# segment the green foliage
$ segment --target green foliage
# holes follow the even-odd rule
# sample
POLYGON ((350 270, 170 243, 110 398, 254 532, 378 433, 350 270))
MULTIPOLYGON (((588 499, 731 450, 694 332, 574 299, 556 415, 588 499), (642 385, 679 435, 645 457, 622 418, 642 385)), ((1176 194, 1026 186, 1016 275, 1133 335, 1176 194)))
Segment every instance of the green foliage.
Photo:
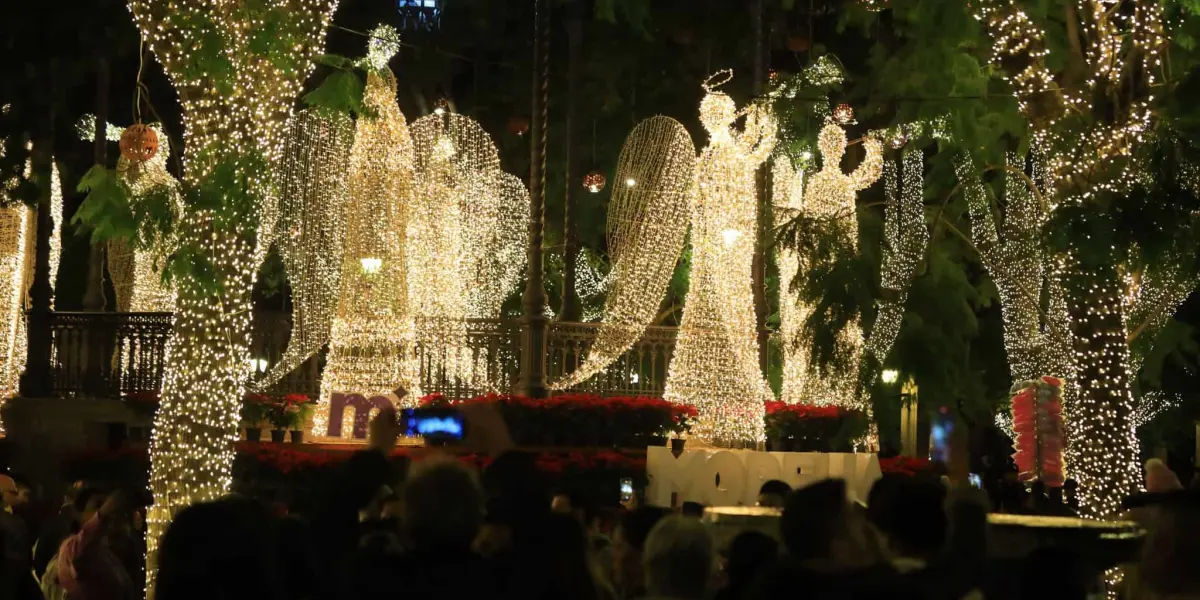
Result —
POLYGON ((362 115, 373 117, 375 113, 364 104, 363 97, 365 86, 365 79, 356 72, 351 70, 335 70, 327 76, 317 88, 303 96, 303 100, 307 105, 323 108, 334 112, 350 115, 362 115))
POLYGON ((72 223, 85 225, 91 229, 91 236, 93 243, 114 239, 132 240, 136 238, 138 229, 137 224, 131 205, 129 188, 114 169, 108 169, 100 165, 93 165, 78 182, 77 191, 88 194, 72 218, 72 223))

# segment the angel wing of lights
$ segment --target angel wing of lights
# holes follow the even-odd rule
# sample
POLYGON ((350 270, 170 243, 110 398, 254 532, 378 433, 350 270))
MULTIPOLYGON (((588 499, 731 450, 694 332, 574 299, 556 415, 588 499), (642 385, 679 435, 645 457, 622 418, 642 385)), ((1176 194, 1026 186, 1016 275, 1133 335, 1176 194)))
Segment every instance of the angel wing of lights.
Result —
POLYGON ((565 389, 585 381, 609 366, 637 341, 654 318, 669 283, 684 242, 689 220, 689 207, 695 173, 696 155, 690 135, 678 121, 664 116, 655 116, 641 122, 628 135, 619 157, 614 186, 608 209, 606 238, 612 266, 609 276, 611 287, 608 291, 596 339, 583 363, 572 373, 549 385, 553 389, 565 389))
POLYGON ((283 356, 256 383, 260 389, 270 386, 293 370, 329 342, 332 322, 337 306, 344 251, 345 219, 349 158, 354 136, 354 124, 348 116, 312 108, 297 112, 289 122, 279 172, 279 213, 276 244, 292 287, 293 317, 292 333, 283 356))

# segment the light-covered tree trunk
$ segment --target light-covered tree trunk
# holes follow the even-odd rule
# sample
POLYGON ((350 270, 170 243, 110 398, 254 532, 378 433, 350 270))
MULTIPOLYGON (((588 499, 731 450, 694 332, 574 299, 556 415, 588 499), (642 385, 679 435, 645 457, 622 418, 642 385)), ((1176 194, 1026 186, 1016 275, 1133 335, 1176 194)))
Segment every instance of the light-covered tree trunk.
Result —
POLYGON ((230 490, 241 399, 249 371, 249 338, 254 276, 269 244, 275 215, 272 170, 282 148, 282 134, 293 104, 311 70, 313 56, 321 51, 324 33, 337 3, 333 0, 276 0, 265 2, 218 0, 130 0, 129 7, 144 40, 164 67, 181 99, 184 125, 185 188, 190 192, 190 204, 181 224, 181 243, 173 265, 178 291, 173 338, 168 347, 164 387, 152 437, 150 486, 155 501, 148 514, 147 591, 153 596, 159 541, 174 515, 189 504, 216 499, 230 490))

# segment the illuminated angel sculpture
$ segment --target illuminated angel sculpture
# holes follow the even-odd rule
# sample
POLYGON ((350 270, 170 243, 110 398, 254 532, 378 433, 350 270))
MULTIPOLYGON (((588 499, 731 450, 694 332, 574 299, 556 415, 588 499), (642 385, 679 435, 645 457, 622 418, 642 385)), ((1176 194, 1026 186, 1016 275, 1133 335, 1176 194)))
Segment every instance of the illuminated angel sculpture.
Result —
POLYGON ((766 160, 775 144, 776 123, 765 107, 756 105, 739 112, 730 96, 713 90, 733 75, 726 70, 716 76, 726 78, 714 85, 710 77, 700 108, 702 122, 711 139, 698 158, 685 128, 673 119, 657 115, 638 124, 627 138, 619 159, 615 188, 609 207, 607 240, 612 266, 608 279, 609 288, 595 342, 577 370, 549 386, 556 390, 578 385, 609 367, 639 339, 656 314, 681 251, 689 221, 693 248, 691 272, 683 320, 670 368, 664 398, 697 406, 701 414, 694 434, 705 439, 757 440, 762 438, 762 413, 771 393, 759 367, 756 328, 751 285, 751 264, 756 242, 757 204, 754 171, 766 160), (744 114, 746 118, 743 130, 735 129, 734 122, 744 114))
MULTIPOLYGON (((841 231, 846 236, 845 243, 857 249, 858 226, 855 203, 856 192, 869 186, 880 177, 882 170, 882 149, 879 141, 870 137, 864 138, 865 159, 852 173, 842 173, 840 164, 847 145, 846 132, 838 125, 831 123, 824 126, 818 135, 818 145, 822 158, 822 168, 810 177, 802 200, 794 203, 811 218, 845 221, 841 231)), ((785 366, 784 401, 858 406, 857 389, 857 368, 844 371, 821 373, 807 364, 809 351, 798 338, 800 328, 812 313, 812 308, 799 303, 792 293, 780 303, 791 307, 781 314, 781 327, 785 332, 785 366)), ((836 342, 847 356, 859 357, 864 341, 859 323, 852 322, 841 331, 836 342)), ((781 271, 794 273, 805 268, 803 257, 795 256, 792 264, 781 266, 781 271)))
MULTIPOLYGON (((386 396, 399 387, 411 393, 401 401, 412 402, 419 394, 414 325, 408 301, 405 260, 405 233, 412 190, 412 144, 404 117, 396 103, 396 80, 386 68, 369 73, 363 102, 376 113, 376 117, 357 120, 355 139, 350 154, 346 227, 337 309, 331 325, 328 360, 322 377, 320 402, 325 406, 334 392, 359 394, 365 397, 386 396)), ((314 432, 325 433, 322 420, 314 419, 314 432)))
POLYGON ((758 203, 754 171, 767 159, 775 144, 776 122, 765 106, 751 105, 745 112, 745 127, 739 132, 733 125, 740 115, 732 98, 706 84, 706 95, 700 104, 700 121, 710 136, 710 144, 700 154, 696 171, 696 191, 692 198, 692 265, 683 317, 664 395, 667 400, 696 405, 700 413, 695 435, 709 439, 758 441, 762 439, 764 402, 773 398, 760 368, 752 288, 751 262, 755 251, 758 203))
MULTIPOLYGON (((117 238, 107 242, 107 263, 116 298, 116 311, 121 312, 172 312, 175 307, 175 294, 172 286, 163 282, 163 269, 167 257, 174 249, 174 243, 169 239, 157 238, 146 248, 135 248, 126 240, 117 238)), ((158 209, 149 207, 151 203, 165 200, 161 208, 172 211, 177 219, 183 211, 180 183, 167 169, 170 147, 169 139, 159 124, 153 123, 144 126, 153 136, 155 150, 144 160, 132 160, 123 153, 117 162, 117 171, 129 188, 131 208, 134 212, 158 209)), ((85 115, 76 126, 81 138, 87 140, 95 139, 95 115, 85 115)), ((124 129, 106 123, 106 138, 110 141, 119 141, 133 126, 124 129)))
POLYGON ((475 120, 443 109, 413 122, 411 129, 414 148, 414 190, 407 228, 407 261, 410 303, 417 320, 417 338, 423 348, 424 370, 433 377, 477 388, 490 389, 486 361, 474 361, 467 340, 467 319, 498 318, 503 301, 515 288, 525 261, 523 252, 530 196, 518 179, 501 172, 498 153, 492 139, 475 120))
POLYGON ((363 408, 380 408, 383 402, 413 402, 420 394, 421 376, 466 378, 479 387, 486 387, 486 372, 476 373, 470 360, 446 360, 466 353, 466 320, 498 317, 503 298, 516 287, 523 269, 529 198, 523 183, 500 170, 495 144, 473 120, 457 115, 434 114, 408 125, 396 102, 396 80, 386 65, 400 45, 395 30, 387 26, 375 29, 364 65, 368 74, 363 100, 371 115, 354 120, 319 109, 302 110, 290 122, 279 176, 281 193, 277 245, 292 284, 293 330, 285 355, 257 382, 257 389, 266 389, 324 347, 329 346, 313 428, 314 435, 348 436, 343 419, 356 418, 355 431, 360 430, 368 414, 363 408), (391 394, 400 387, 409 393, 401 400, 391 394))

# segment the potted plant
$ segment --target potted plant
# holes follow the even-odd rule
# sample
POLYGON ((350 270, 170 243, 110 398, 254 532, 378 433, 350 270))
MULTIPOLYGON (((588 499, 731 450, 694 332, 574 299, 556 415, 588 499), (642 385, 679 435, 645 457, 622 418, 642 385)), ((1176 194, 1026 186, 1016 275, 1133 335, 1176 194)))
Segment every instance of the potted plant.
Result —
POLYGON ((311 417, 313 401, 308 396, 301 394, 289 394, 284 396, 283 401, 286 410, 292 417, 291 431, 289 433, 292 443, 303 443, 304 433, 303 429, 311 417))
POLYGON ((694 406, 683 404, 673 404, 671 407, 671 430, 675 436, 670 440, 672 453, 677 457, 684 451, 686 440, 683 436, 690 433, 695 424, 695 421, 698 416, 698 411, 694 406))
POLYGON ((273 443, 283 443, 285 440, 286 432, 297 424, 297 413, 290 409, 289 404, 281 400, 270 403, 268 415, 268 419, 273 428, 271 432, 271 439, 273 443))
POLYGON ((252 393, 246 393, 243 398, 240 414, 241 419, 245 426, 247 441, 260 442, 262 433, 261 424, 268 418, 270 398, 264 394, 252 393))

